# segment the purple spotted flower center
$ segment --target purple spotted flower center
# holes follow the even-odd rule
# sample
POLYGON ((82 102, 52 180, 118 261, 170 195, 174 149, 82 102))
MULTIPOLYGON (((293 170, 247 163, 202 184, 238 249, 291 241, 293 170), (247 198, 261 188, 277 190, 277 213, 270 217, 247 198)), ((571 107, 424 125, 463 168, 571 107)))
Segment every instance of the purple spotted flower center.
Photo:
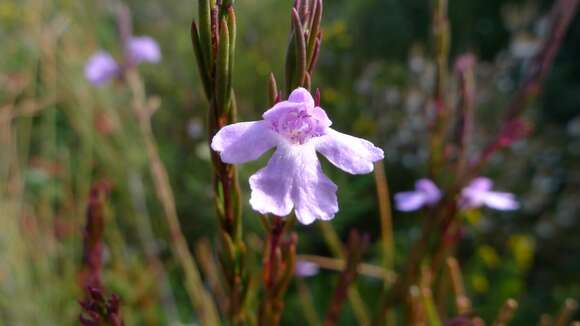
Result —
POLYGON ((273 117, 268 117, 267 119, 272 129, 291 143, 296 144, 303 144, 310 139, 314 137, 324 136, 326 127, 323 121, 314 116, 307 108, 288 108, 283 112, 273 117))

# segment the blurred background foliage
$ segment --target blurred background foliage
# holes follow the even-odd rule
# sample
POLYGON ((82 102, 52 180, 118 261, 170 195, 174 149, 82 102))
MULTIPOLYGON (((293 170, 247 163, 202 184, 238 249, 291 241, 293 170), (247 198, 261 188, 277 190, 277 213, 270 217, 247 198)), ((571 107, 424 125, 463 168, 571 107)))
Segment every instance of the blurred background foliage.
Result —
MULTIPOLYGON (((74 325, 80 311, 76 300, 82 295, 76 280, 82 251, 82 230, 89 188, 95 180, 107 179, 115 185, 107 208, 105 284, 122 297, 122 308, 127 324, 162 324, 196 320, 182 285, 180 271, 169 253, 167 229, 148 173, 146 157, 131 110, 128 91, 116 83, 96 90, 83 79, 83 67, 88 57, 99 48, 121 56, 112 1, 32 0, 0 2, 0 323, 7 325, 74 325), (166 282, 157 283, 151 257, 160 257, 166 282)), ((580 19, 573 23, 540 99, 526 115, 534 127, 533 135, 495 158, 484 172, 498 183, 497 188, 516 193, 524 207, 515 213, 499 213, 488 210, 469 212, 458 254, 476 311, 489 321, 509 296, 521 302, 514 324, 529 325, 536 322, 541 312, 555 312, 566 297, 580 297, 580 221, 580 63, 580 19)), ((314 85, 322 90, 322 103, 338 129, 369 138, 384 147, 386 171, 392 193, 411 188, 415 179, 426 176, 426 140, 424 107, 433 87, 434 64, 431 60, 430 2, 426 0, 327 0, 323 22, 324 42, 314 85)), ((153 118, 154 132, 171 179, 182 224, 192 250, 204 238, 215 244, 216 224, 212 199, 210 165, 205 128, 206 107, 190 44, 189 25, 194 14, 195 0, 126 1, 133 13, 135 35, 151 35, 162 45, 163 62, 140 67, 149 96, 158 96, 162 106, 153 118)), ((499 118, 520 80, 520 74, 546 34, 544 17, 551 1, 449 1, 452 36, 452 59, 469 50, 477 55, 477 116, 474 149, 479 149, 499 129, 499 118)), ((267 105, 267 77, 271 70, 281 79, 288 36, 290 0, 245 0, 236 2, 239 33, 234 85, 238 99, 240 120, 257 120, 267 105)), ((332 223, 343 240, 352 226, 369 233, 374 241, 380 238, 374 180, 372 175, 355 178, 332 169, 324 169, 338 185, 341 211, 332 223)), ((403 261, 410 242, 417 237, 421 214, 394 213, 397 263, 403 261)), ((318 276, 298 281, 310 288, 314 309, 323 315, 337 277, 336 271, 322 271, 318 276)), ((318 226, 299 227, 299 253, 331 256, 318 226)), ((253 242, 257 271, 261 258, 258 240, 265 235, 257 215, 245 205, 244 221, 251 247, 253 242)), ((290 287, 283 324, 295 324, 305 318, 296 283, 290 287)), ((380 281, 363 276, 357 282, 370 309, 375 303, 380 281)), ((248 199, 247 179, 263 162, 240 167, 243 191, 248 199)), ((346 325, 356 322, 351 307, 347 305, 340 321, 346 325)), ((378 248, 373 248, 365 260, 379 264, 378 248)))

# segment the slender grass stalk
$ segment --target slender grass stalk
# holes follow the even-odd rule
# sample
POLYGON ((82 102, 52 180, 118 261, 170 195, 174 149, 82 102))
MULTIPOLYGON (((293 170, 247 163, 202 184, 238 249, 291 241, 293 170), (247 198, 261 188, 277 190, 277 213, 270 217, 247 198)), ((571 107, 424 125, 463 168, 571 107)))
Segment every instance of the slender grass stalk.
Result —
POLYGON ((314 304, 311 293, 307 286, 305 281, 299 278, 297 281, 297 288, 298 295, 302 304, 300 306, 309 325, 312 326, 318 326, 322 324, 317 312, 314 308, 314 304))
POLYGON ((349 289, 356 279, 359 269, 359 265, 362 260, 362 257, 368 246, 370 240, 368 236, 360 236, 356 230, 352 230, 349 236, 348 245, 346 252, 347 255, 345 267, 341 274, 330 303, 328 307, 324 324, 326 326, 336 325, 338 322, 342 305, 347 297, 349 289))
POLYGON ((129 70, 126 75, 128 85, 131 90, 133 103, 132 107, 139 126, 149 162, 150 172, 155 186, 157 197, 162 207, 170 233, 170 242, 173 253, 183 268, 186 281, 186 288, 200 319, 207 325, 219 325, 219 318, 211 297, 204 288, 198 269, 182 232, 176 209, 173 193, 165 167, 158 153, 157 146, 151 127, 151 112, 146 100, 143 84, 136 70, 129 70))
POLYGON ((466 294, 462 274, 457 259, 453 257, 447 257, 447 265, 455 298, 456 310, 459 315, 463 315, 469 313, 471 310, 471 302, 469 298, 466 294))
MULTIPOLYGON (((337 234, 331 223, 321 221, 317 223, 321 229, 326 246, 329 248, 335 258, 343 260, 345 256, 340 239, 337 234)), ((369 315, 369 311, 356 286, 351 286, 348 291, 348 298, 358 322, 361 325, 370 325, 369 315)))
MULTIPOLYGON (((322 268, 337 271, 343 271, 346 265, 345 261, 342 259, 321 256, 311 255, 298 255, 296 260, 315 263, 317 265, 322 268)), ((362 275, 375 278, 382 279, 389 284, 394 282, 397 276, 391 271, 385 270, 382 266, 378 266, 361 262, 359 265, 358 273, 362 275)))
POLYGON ((574 313, 578 308, 578 303, 575 299, 569 298, 567 298, 560 312, 556 318, 554 325, 555 326, 563 326, 567 324, 572 317, 574 313))
POLYGON ((394 261, 395 251, 392 224, 391 205, 388 185, 384 169, 384 165, 382 161, 378 161, 375 165, 374 173, 377 193, 379 208, 379 212, 381 228, 381 240, 383 259, 383 265, 386 271, 392 271, 394 266, 394 261))
POLYGON ((436 68, 436 79, 435 91, 432 102, 432 107, 434 111, 431 115, 433 119, 430 132, 430 151, 429 174, 431 179, 435 179, 436 175, 444 166, 444 146, 448 115, 447 85, 448 81, 448 65, 451 34, 449 20, 447 14, 448 0, 435 0, 433 11, 433 19, 432 23, 436 68))
POLYGON ((509 298, 504 304, 500 310, 497 317, 496 318, 492 325, 495 326, 507 326, 513 317, 515 312, 518 307, 518 304, 516 300, 509 298))

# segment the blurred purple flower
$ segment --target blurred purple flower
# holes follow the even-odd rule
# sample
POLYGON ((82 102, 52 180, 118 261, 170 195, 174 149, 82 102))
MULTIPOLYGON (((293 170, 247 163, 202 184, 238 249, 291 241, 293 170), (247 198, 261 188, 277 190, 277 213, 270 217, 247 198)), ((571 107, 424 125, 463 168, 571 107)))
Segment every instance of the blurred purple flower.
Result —
POLYGON ((108 53, 104 51, 99 51, 89 58, 88 62, 85 66, 85 77, 89 82, 95 86, 101 86, 108 82, 119 74, 120 68, 118 64, 112 56, 108 53))
POLYGON ((123 71, 128 68, 134 66, 143 62, 156 63, 161 60, 161 52, 159 46, 153 38, 145 36, 139 37, 130 37, 125 46, 125 52, 126 62, 122 64, 117 63, 113 57, 107 52, 103 51, 99 51, 89 58, 85 67, 85 77, 89 82, 95 86, 101 86, 105 84, 115 77, 122 75, 123 71))
POLYGON ((305 88, 298 88, 291 93, 288 100, 277 103, 262 115, 265 120, 238 123, 226 126, 215 135, 211 145, 212 149, 220 153, 222 161, 232 164, 244 163, 258 158, 271 148, 277 147, 267 166, 250 177, 251 196, 250 203, 253 209, 263 214, 269 213, 279 216, 287 216, 294 208, 298 220, 303 224, 310 224, 317 219, 326 220, 332 219, 339 209, 336 194, 337 186, 323 174, 316 152, 318 151, 337 167, 352 174, 365 174, 373 171, 373 162, 383 159, 383 151, 366 140, 340 133, 330 128, 331 122, 322 108, 316 105, 311 95, 305 88))
POLYGON ((318 265, 317 264, 312 262, 304 261, 300 260, 296 262, 295 271, 296 276, 303 278, 310 277, 314 276, 318 274, 320 269, 318 265))
POLYGON ((491 191, 493 183, 489 178, 479 177, 472 181, 469 185, 462 190, 460 206, 463 208, 478 208, 484 206, 499 210, 514 210, 519 208, 519 204, 512 193, 491 191))
POLYGON ((424 206, 429 206, 438 202, 442 196, 441 192, 435 184, 430 179, 421 179, 416 182, 414 191, 395 193, 395 200, 397 209, 401 211, 412 211, 417 210, 424 206))
POLYGON ((161 52, 159 46, 156 41, 152 38, 147 36, 142 36, 140 37, 134 37, 130 38, 126 45, 127 56, 132 64, 138 64, 143 62, 156 63, 161 60, 161 52))

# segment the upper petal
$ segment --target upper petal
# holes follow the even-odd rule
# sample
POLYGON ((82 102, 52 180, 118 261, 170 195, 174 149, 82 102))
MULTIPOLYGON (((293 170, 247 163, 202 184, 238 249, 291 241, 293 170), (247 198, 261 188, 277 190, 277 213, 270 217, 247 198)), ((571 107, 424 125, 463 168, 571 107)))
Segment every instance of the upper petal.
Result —
POLYGON ((300 108, 300 104, 295 103, 287 101, 282 101, 277 103, 273 106, 273 107, 264 112, 262 116, 264 120, 273 121, 275 121, 279 119, 281 115, 286 113, 288 110, 296 108, 300 108))
POLYGON ((252 192, 251 193, 250 203, 253 209, 263 214, 271 213, 280 216, 284 216, 289 215, 293 207, 293 202, 291 196, 294 174, 297 167, 295 158, 281 147, 277 149, 268 162, 267 166, 250 177, 249 181, 252 192))
POLYGON ((315 103, 314 104, 314 100, 309 91, 304 88, 300 87, 296 89, 289 95, 288 101, 296 103, 301 103, 305 105, 309 108, 313 108, 315 103))
POLYGON ((480 177, 473 179, 469 185, 468 184, 468 188, 475 190, 484 191, 488 191, 492 189, 493 183, 490 178, 483 177, 480 177))
POLYGON ((486 206, 499 210, 514 210, 519 208, 519 204, 514 195, 510 193, 502 192, 488 192, 483 197, 483 201, 486 206))
MULTIPOLYGON (((306 89, 302 88, 298 88, 292 92, 289 97, 287 101, 281 101, 277 103, 263 114, 263 118, 266 120, 273 121, 278 120, 281 114, 285 114, 288 110, 293 109, 304 109, 309 110, 314 109, 314 101, 311 95, 306 89)), ((326 117, 325 123, 331 121, 326 117)), ((320 114, 320 110, 316 110, 316 114, 320 114)))
POLYGON ((439 189, 431 180, 427 179, 419 179, 415 185, 416 189, 424 194, 426 202, 430 204, 434 204, 440 200, 442 195, 439 189))
POLYGON ((424 194, 420 192, 410 191, 412 192, 402 192, 395 194, 395 201, 396 207, 399 211, 403 211, 405 212, 410 211, 414 211, 419 209, 426 204, 426 198, 424 194))
POLYGON ((329 178, 324 175, 317 157, 313 146, 306 144, 307 145, 293 146, 295 150, 299 149, 300 151, 296 158, 298 169, 296 169, 293 180, 292 198, 294 202, 296 217, 304 225, 310 224, 317 219, 326 220, 332 219, 339 210, 336 193, 337 187, 329 178))
POLYGON ((228 125, 222 128, 212 139, 211 148, 220 153, 221 160, 227 163, 234 164, 242 163, 256 159, 268 150, 277 144, 277 135, 269 129, 265 121, 253 121, 251 122, 244 122, 228 125))
POLYGON ((465 209, 474 208, 480 208, 483 204, 483 199, 487 192, 472 188, 467 187, 462 190, 461 194, 461 198, 459 203, 460 207, 465 209))
POLYGON ((384 158, 383 150, 375 146, 370 142, 366 140, 341 133, 330 128, 328 128, 325 135, 313 139, 317 150, 322 154, 334 165, 343 170, 352 174, 363 174, 372 172, 374 167, 373 163, 384 158))

